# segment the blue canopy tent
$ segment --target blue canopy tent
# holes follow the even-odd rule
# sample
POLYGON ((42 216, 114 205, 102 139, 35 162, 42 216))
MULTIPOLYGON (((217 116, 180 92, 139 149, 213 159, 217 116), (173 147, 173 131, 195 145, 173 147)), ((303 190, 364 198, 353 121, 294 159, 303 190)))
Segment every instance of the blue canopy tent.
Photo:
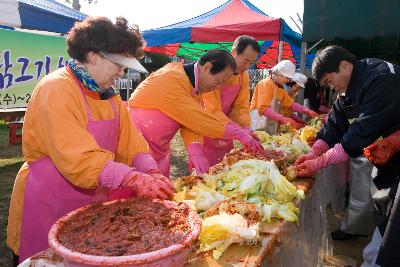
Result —
POLYGON ((7 27, 5 28, 11 27, 52 32, 59 33, 67 33, 72 27, 75 22, 83 20, 87 15, 66 6, 53 0, 0 0, 0 25, 7 27))

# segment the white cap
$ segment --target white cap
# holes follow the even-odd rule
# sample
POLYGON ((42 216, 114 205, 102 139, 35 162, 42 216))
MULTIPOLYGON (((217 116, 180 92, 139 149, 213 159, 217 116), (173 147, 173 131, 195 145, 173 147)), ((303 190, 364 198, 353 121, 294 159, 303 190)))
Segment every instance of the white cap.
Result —
POLYGON ((305 86, 305 84, 307 80, 307 76, 303 75, 305 74, 298 73, 296 72, 293 77, 292 80, 293 81, 301 87, 304 88, 305 86))
POLYGON ((148 72, 139 62, 136 58, 132 57, 125 56, 120 54, 114 54, 103 52, 102 53, 106 58, 113 62, 127 67, 127 68, 131 68, 143 73, 148 73, 148 72))
POLYGON ((271 71, 276 74, 280 74, 290 79, 292 79, 294 75, 295 71, 295 65, 289 60, 283 60, 278 63, 278 64, 271 68, 271 71))

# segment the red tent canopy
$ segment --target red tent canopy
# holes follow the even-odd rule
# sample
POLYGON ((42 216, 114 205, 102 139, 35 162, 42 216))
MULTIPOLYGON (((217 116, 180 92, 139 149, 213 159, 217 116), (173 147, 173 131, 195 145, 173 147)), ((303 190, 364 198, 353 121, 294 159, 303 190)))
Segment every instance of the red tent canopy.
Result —
POLYGON ((281 54, 281 59, 289 59, 298 64, 300 63, 300 53, 301 35, 293 31, 286 23, 283 19, 270 17, 259 9, 246 0, 230 0, 224 4, 206 13, 188 20, 160 28, 144 31, 143 36, 146 41, 147 45, 146 51, 181 57, 188 59, 195 60, 208 50, 218 48, 223 48, 231 51, 232 43, 239 35, 250 35, 258 40, 262 48, 259 58, 259 62, 258 67, 270 67, 274 65, 278 62, 278 53, 279 41, 283 41, 283 50, 281 54))

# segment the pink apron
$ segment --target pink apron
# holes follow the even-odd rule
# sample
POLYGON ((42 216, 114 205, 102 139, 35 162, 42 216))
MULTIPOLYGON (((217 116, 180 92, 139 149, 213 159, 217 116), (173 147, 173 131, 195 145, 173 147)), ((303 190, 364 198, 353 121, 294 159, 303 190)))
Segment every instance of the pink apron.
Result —
POLYGON ((163 175, 169 178, 170 168, 170 143, 173 138, 181 126, 181 125, 160 111, 155 109, 146 110, 134 108, 136 109, 130 109, 131 118, 133 118, 135 124, 147 142, 150 148, 152 156, 156 161, 163 175))
MULTIPOLYGON (((157 162, 162 174, 167 177, 169 177, 170 171, 170 143, 173 138, 181 126, 180 124, 157 109, 149 109, 131 108, 130 111, 131 117, 144 138, 145 138, 150 148, 152 156, 157 162)), ((194 67, 195 85, 191 93, 193 97, 198 90, 198 86, 199 72, 198 63, 195 63, 194 67)))
MULTIPOLYGON (((96 201, 102 201, 107 199, 107 194, 108 190, 102 187, 95 189, 83 189, 75 186, 69 182, 57 169, 49 157, 45 157, 36 161, 29 163, 29 170, 24 197, 23 216, 21 229, 20 252, 19 258, 20 262, 42 250, 48 248, 48 233, 54 222, 64 215, 76 209, 96 201)), ((76 81, 80 86, 85 101, 88 120, 87 130, 94 138, 100 147, 115 153, 117 148, 119 132, 119 115, 113 101, 109 99, 115 115, 115 119, 93 121, 92 114, 90 110, 84 93, 82 84, 77 80, 76 81)))
MULTIPOLYGON (((233 149, 233 140, 229 139, 213 138, 204 137, 203 151, 211 166, 217 164, 222 161, 224 155, 233 149)), ((242 80, 242 75, 239 79, 239 84, 235 85, 227 85, 222 87, 220 94, 222 110, 225 115, 228 116, 232 109, 232 106, 237 96, 237 95, 241 88, 242 80)))

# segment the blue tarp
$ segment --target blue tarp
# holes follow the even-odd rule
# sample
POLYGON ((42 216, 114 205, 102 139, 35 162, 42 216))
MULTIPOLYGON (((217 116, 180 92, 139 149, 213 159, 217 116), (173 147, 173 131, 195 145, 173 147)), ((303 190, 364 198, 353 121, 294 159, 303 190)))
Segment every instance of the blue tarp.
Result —
POLYGON ((11 0, 1 0, 5 2, 1 3, 0 2, 1 12, 7 12, 8 14, 0 19, 1 24, 6 26, 17 27, 26 29, 39 30, 60 33, 67 33, 72 27, 75 22, 83 20, 87 15, 66 6, 53 0, 16 0, 17 3, 15 4, 18 8, 11 10, 14 5, 11 0), (20 21, 20 25, 16 24, 15 21, 20 21), (9 10, 2 10, 8 7, 11 9, 9 10))

